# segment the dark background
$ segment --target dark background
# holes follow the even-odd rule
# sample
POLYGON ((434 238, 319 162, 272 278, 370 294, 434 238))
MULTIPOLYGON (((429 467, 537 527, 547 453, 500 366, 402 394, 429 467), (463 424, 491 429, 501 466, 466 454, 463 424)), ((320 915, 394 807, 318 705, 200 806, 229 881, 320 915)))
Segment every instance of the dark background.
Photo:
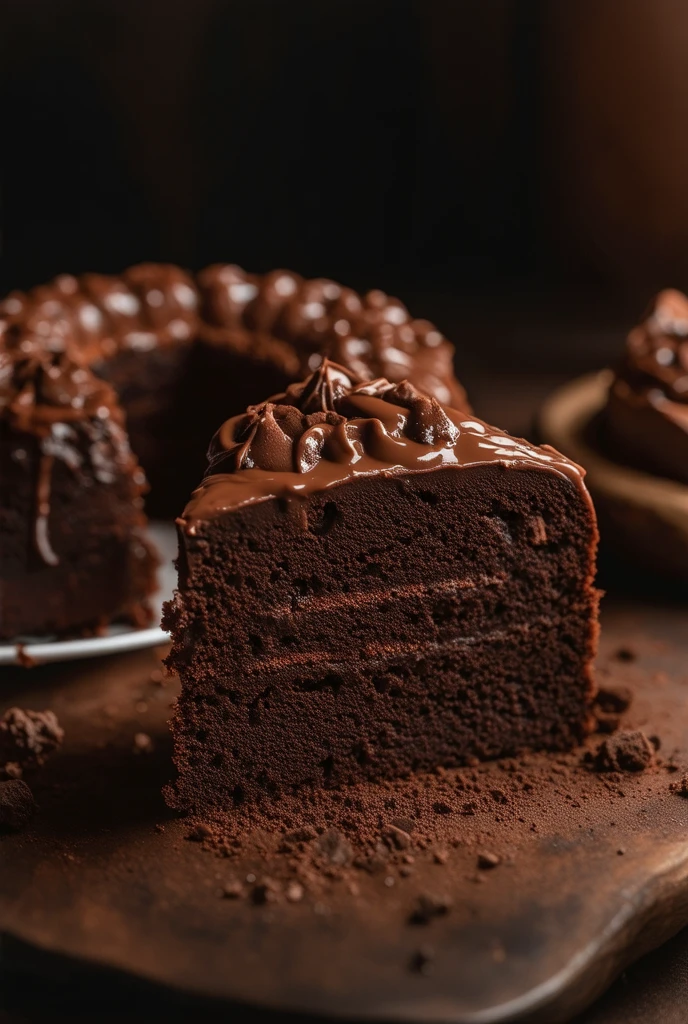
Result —
MULTIPOLYGON (((658 287, 688 285, 688 3, 675 0, 0 0, 0 173, 2 229, 0 292, 41 282, 62 271, 115 271, 140 260, 172 260, 194 269, 220 259, 262 272, 278 265, 400 294, 416 315, 433 318, 457 346, 457 367, 482 415, 516 431, 527 429, 521 409, 532 409, 557 380, 615 359, 626 329, 658 287)), ((686 934, 623 977, 587 1020, 683 1021, 687 939, 686 934)))
POLYGON ((658 286, 688 284, 688 7, 676 0, 189 0, 3 0, 0 18, 1 172, 3 219, 0 289, 29 286, 62 271, 115 270, 142 259, 173 260, 195 268, 217 259, 238 262, 255 271, 284 266, 358 285, 386 287, 408 298, 427 291, 468 301, 490 297, 499 305, 542 299, 576 313, 583 306, 633 317, 658 286))

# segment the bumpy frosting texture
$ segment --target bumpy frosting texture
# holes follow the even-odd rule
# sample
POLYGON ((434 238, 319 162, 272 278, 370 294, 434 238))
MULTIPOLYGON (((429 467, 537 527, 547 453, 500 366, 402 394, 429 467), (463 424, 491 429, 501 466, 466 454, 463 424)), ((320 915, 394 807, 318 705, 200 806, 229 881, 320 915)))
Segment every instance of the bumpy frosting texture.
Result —
POLYGON ((628 464, 688 483, 688 298, 676 290, 665 290, 656 297, 642 322, 629 333, 623 358, 611 386, 604 418, 605 439, 611 455, 628 464))
POLYGON ((214 265, 200 272, 195 279, 174 265, 141 264, 117 276, 86 274, 76 277, 64 275, 27 293, 12 292, 0 305, 5 329, 25 355, 37 348, 69 352, 72 359, 94 365, 123 351, 144 351, 160 345, 182 343, 197 337, 279 362, 287 374, 298 379, 316 368, 324 353, 347 366, 357 375, 367 380, 382 375, 393 381, 410 378, 423 390, 442 400, 468 410, 465 394, 453 375, 453 347, 428 321, 413 319, 402 303, 377 290, 363 296, 326 279, 308 280, 282 269, 261 276, 248 274, 234 265, 214 265))
POLYGON ((650 401, 658 401, 661 397, 677 403, 688 405, 688 298, 676 290, 665 290, 657 296, 642 323, 633 329, 628 336, 625 355, 618 373, 618 379, 627 383, 630 388, 639 393, 645 393, 650 401))
POLYGON ((551 471, 567 477, 586 494, 582 470, 548 446, 537 447, 514 438, 460 412, 440 404, 405 381, 395 384, 383 378, 368 382, 357 380, 347 369, 326 359, 305 382, 288 387, 287 391, 226 421, 212 440, 208 455, 209 464, 205 479, 193 495, 182 520, 188 532, 194 532, 200 522, 246 504, 271 498, 299 499, 363 475, 425 472, 441 467, 464 467, 496 463, 512 468, 551 471))

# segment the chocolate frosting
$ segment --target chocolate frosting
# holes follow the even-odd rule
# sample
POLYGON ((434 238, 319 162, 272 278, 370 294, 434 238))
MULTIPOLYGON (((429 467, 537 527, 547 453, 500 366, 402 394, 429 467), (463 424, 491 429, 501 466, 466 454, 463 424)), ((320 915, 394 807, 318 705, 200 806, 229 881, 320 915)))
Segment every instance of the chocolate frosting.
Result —
POLYGON ((200 272, 195 279, 174 265, 140 264, 117 276, 86 274, 76 277, 64 275, 27 293, 13 292, 0 305, 6 332, 25 353, 38 349, 69 352, 73 360, 92 365, 127 350, 141 351, 163 345, 187 342, 199 336, 211 343, 233 347, 279 363, 288 376, 303 377, 316 368, 324 354, 347 366, 363 380, 383 376, 395 382, 408 378, 428 394, 468 410, 466 396, 453 374, 453 347, 428 321, 412 319, 402 302, 376 290, 362 296, 327 279, 306 280, 291 271, 277 270, 261 276, 249 274, 234 265, 214 265, 200 272))
POLYGON ((63 352, 33 351, 29 356, 7 349, 0 352, 0 417, 7 420, 14 429, 43 437, 48 436, 56 423, 73 424, 95 417, 102 419, 112 417, 121 425, 122 415, 111 387, 96 377, 88 368, 74 362, 63 352))
POLYGON ((666 290, 658 294, 643 320, 628 336, 625 355, 618 372, 618 379, 626 382, 632 390, 648 395, 648 400, 656 403, 661 397, 677 403, 688 405, 688 297, 675 290, 666 290))
POLYGON ((84 366, 72 361, 65 352, 52 352, 31 347, 27 355, 18 347, 10 345, 0 351, 0 426, 4 422, 13 433, 35 436, 39 451, 36 480, 33 531, 34 546, 45 564, 54 565, 59 561, 51 545, 48 530, 52 475, 55 462, 61 460, 72 472, 79 472, 87 459, 92 475, 101 483, 112 483, 122 471, 132 476, 139 486, 139 494, 145 490, 144 478, 129 447, 123 427, 123 416, 114 391, 84 366))
MULTIPOLYGON (((257 359, 275 362, 289 379, 304 376, 319 367, 325 354, 335 354, 361 381, 383 375, 395 381, 409 376, 423 391, 468 409, 465 393, 453 376, 453 347, 426 321, 412 320, 402 303, 377 290, 362 296, 327 279, 307 280, 282 269, 257 277, 235 266, 214 265, 194 278, 176 266, 147 263, 132 267, 119 276, 93 274, 63 275, 26 293, 14 291, 0 303, 0 426, 37 436, 41 455, 36 491, 36 546, 47 563, 55 560, 47 535, 51 473, 56 457, 76 470, 82 460, 78 439, 87 446, 96 477, 112 478, 114 462, 145 484, 128 446, 114 392, 90 372, 122 351, 146 351, 158 346, 191 343, 197 338, 252 354, 257 359)), ((265 410, 245 432, 240 463, 247 468, 259 463, 267 472, 298 460, 299 471, 319 459, 321 450, 331 454, 341 447, 339 458, 344 464, 360 443, 349 428, 333 433, 343 416, 333 410, 343 384, 330 366, 312 391, 294 398, 291 391, 283 404, 265 410)), ((427 411, 410 409, 409 421, 431 433, 427 411)), ((216 463, 224 466, 228 453, 217 451, 216 463)))
POLYGON ((613 459, 636 468, 688 483, 688 298, 676 290, 665 290, 657 295, 641 323, 629 333, 623 358, 610 387, 607 405, 600 420, 599 440, 613 459))
POLYGON ((68 351, 73 359, 84 362, 96 362, 124 349, 145 350, 162 344, 189 339, 196 330, 198 298, 196 287, 191 277, 180 269, 170 265, 143 264, 128 269, 120 276, 85 274, 77 278, 70 275, 61 275, 49 284, 37 287, 27 294, 13 293, 0 305, 0 314, 8 320, 7 332, 24 352, 42 347, 52 351, 68 351))
POLYGON ((361 476, 427 472, 440 467, 460 468, 495 463, 514 469, 535 469, 565 475, 590 500, 583 483, 583 470, 548 446, 536 447, 444 405, 422 393, 407 381, 395 384, 381 378, 368 382, 359 380, 343 367, 326 359, 307 380, 225 422, 211 442, 207 475, 192 497, 180 522, 189 533, 194 533, 199 523, 241 506, 271 498, 300 499, 361 476))
POLYGON ((465 393, 453 375, 453 347, 430 322, 412 318, 402 302, 376 289, 361 295, 328 279, 305 280, 298 275, 285 270, 274 271, 262 277, 247 274, 238 266, 214 265, 201 272, 198 277, 206 336, 219 339, 246 329, 284 341, 293 347, 298 359, 298 370, 303 376, 315 369, 325 355, 350 369, 356 376, 366 380, 382 376, 392 381, 411 379, 419 388, 443 401, 470 411, 465 393))

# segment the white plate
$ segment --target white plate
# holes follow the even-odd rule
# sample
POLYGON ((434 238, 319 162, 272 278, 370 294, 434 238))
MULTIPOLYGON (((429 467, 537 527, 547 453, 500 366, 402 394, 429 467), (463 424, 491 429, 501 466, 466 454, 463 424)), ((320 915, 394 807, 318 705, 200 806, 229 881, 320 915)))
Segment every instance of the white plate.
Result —
MULTIPOLYGON (((142 629, 138 629, 124 625, 117 625, 109 628, 104 635, 91 638, 70 640, 42 639, 28 639, 21 644, 21 653, 17 644, 0 645, 0 665, 17 664, 25 657, 36 663, 43 663, 87 658, 142 649, 169 643, 170 636, 158 626, 142 629)), ((160 622, 163 602, 172 596, 176 583, 176 573, 172 563, 177 553, 177 543, 175 527, 168 522, 151 522, 147 533, 161 556, 161 565, 158 571, 159 590, 151 598, 155 621, 160 622)))

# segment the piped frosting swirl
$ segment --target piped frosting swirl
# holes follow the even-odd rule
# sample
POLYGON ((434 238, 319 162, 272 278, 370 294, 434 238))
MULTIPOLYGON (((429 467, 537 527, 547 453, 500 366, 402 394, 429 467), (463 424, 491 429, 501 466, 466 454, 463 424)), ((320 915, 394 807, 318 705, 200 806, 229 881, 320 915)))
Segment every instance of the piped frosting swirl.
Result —
POLYGON ((192 533, 199 522, 239 506, 272 498, 302 498, 362 475, 398 475, 409 472, 424 472, 441 467, 465 467, 497 462, 509 468, 534 468, 563 474, 584 491, 582 470, 548 446, 535 447, 441 404, 406 381, 395 384, 383 379, 360 381, 343 367, 326 359, 307 380, 225 422, 213 438, 208 453, 209 464, 204 480, 194 493, 181 521, 192 533))

